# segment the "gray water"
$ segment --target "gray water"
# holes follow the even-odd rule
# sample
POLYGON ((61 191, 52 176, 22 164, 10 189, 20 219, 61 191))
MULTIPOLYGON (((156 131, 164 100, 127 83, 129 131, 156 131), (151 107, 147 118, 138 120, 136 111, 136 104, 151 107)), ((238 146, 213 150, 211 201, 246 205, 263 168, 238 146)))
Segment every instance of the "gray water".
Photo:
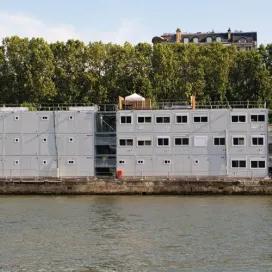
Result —
POLYGON ((197 271, 202 272, 209 271, 272 271, 272 197, 180 197, 102 196, 67 197, 26 197, 0 197, 0 271, 36 271, 77 271, 82 272, 109 271, 197 271))

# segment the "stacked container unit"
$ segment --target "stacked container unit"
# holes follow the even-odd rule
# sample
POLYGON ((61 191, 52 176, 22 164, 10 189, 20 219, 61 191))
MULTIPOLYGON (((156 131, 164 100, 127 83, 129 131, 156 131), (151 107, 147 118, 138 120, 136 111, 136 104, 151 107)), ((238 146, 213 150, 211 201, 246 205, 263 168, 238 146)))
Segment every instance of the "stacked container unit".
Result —
POLYGON ((50 111, 35 111, 19 110, 15 107, 8 110, 0 111, 0 156, 1 160, 0 173, 0 177, 71 177, 94 176, 94 123, 95 107, 88 110, 50 111))
POLYGON ((172 110, 121 110, 117 112, 117 169, 122 170, 125 176, 165 176, 169 177, 188 176, 220 176, 263 177, 267 176, 267 109, 214 109, 180 110, 174 109, 172 110))

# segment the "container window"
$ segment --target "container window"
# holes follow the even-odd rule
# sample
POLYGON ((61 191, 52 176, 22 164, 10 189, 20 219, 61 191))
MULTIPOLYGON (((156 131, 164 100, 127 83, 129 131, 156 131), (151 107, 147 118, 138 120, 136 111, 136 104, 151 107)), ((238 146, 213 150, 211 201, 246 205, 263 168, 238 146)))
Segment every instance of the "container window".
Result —
POLYGON ((156 123, 160 124, 163 123, 170 123, 170 116, 157 116, 156 119, 156 123))
POLYGON ((189 138, 187 137, 176 137, 175 140, 175 144, 176 146, 185 145, 189 145, 189 138))
POLYGON ((132 118, 129 114, 128 116, 121 116, 121 124, 131 124, 132 122, 132 118))
POLYGON ((263 114, 252 114, 251 117, 251 122, 265 122, 265 115, 263 114))
POLYGON ((245 137, 233 137, 232 142, 233 142, 233 146, 244 146, 245 144, 245 137))
POLYGON ((152 121, 152 117, 150 116, 138 116, 138 123, 144 124, 145 123, 151 123, 152 121))
POLYGON ((158 137, 158 146, 169 146, 169 138, 167 137, 158 137))
POLYGON ((194 123, 207 123, 208 121, 208 116, 194 116, 194 123))
POLYGON ((188 116, 186 115, 176 115, 176 123, 188 123, 188 116))
POLYGON ((232 123, 245 123, 246 121, 246 115, 232 115, 231 117, 232 123))
POLYGON ((215 137, 214 140, 214 145, 219 146, 221 145, 222 146, 226 145, 225 144, 225 138, 223 137, 215 137))
POLYGON ((264 137, 252 137, 252 145, 255 146, 263 146, 264 144, 264 137))
POLYGON ((246 168, 246 160, 232 160, 232 168, 246 168))
POLYGON ((252 160, 251 163, 251 168, 255 169, 258 168, 263 168, 267 167, 265 165, 265 163, 266 165, 265 160, 252 160))
POLYGON ((119 145, 122 146, 133 146, 133 139, 120 139, 119 141, 119 145))

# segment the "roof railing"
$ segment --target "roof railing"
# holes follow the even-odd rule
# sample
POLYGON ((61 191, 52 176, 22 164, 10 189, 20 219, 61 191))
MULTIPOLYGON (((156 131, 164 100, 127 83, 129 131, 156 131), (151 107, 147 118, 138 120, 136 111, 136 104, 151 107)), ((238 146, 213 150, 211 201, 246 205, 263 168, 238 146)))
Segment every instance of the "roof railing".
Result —
MULTIPOLYGON (((20 108, 26 108, 30 111, 66 111, 80 109, 80 108, 85 109, 92 107, 96 110, 104 112, 114 112, 118 110, 118 104, 104 104, 98 105, 90 103, 74 103, 72 104, 49 104, 37 105, 27 104, 29 105, 21 104, 0 104, 0 111, 4 111, 6 109, 12 111, 12 108, 16 109, 20 108)), ((259 108, 267 108, 266 102, 262 101, 211 101, 213 102, 204 103, 196 102, 195 109, 234 109, 238 108, 242 109, 259 108)), ((152 102, 147 108, 145 104, 142 104, 143 106, 139 104, 135 108, 130 104, 124 104, 123 110, 175 110, 179 109, 182 110, 186 110, 193 109, 192 105, 187 101, 161 101, 157 102, 152 102)))

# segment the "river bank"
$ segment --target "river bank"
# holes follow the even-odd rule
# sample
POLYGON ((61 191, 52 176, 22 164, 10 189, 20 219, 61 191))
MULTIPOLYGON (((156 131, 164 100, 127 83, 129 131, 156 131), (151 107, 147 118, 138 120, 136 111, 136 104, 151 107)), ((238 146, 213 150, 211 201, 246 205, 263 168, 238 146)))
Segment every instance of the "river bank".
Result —
POLYGON ((17 179, 0 181, 0 195, 31 195, 31 194, 46 195, 131 195, 206 195, 272 195, 272 179, 265 179, 217 178, 195 178, 191 177, 189 178, 176 179, 158 178, 141 179, 139 178, 118 180, 116 179, 64 179, 60 180, 56 179, 35 179, 23 180, 17 179))

